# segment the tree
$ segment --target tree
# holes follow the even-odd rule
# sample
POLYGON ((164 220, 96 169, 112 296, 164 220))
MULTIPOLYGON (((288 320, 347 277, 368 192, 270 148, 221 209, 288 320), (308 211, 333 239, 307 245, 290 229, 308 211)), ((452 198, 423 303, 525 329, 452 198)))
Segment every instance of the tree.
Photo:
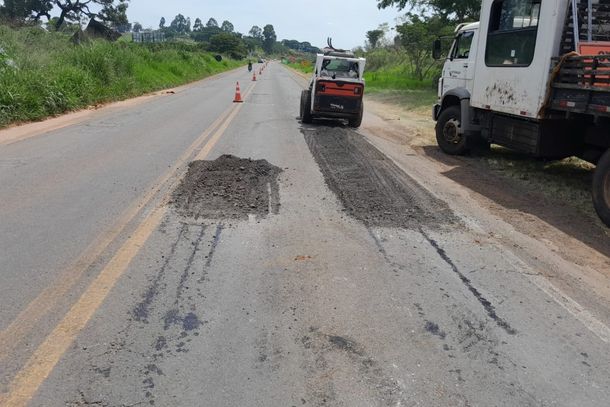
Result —
POLYGON ((243 36, 242 41, 245 45, 248 51, 252 53, 256 51, 256 49, 260 47, 261 46, 261 42, 259 40, 255 39, 252 37, 244 37, 243 36))
POLYGON ((475 21, 479 19, 481 4, 481 0, 376 0, 380 9, 392 6, 396 6, 401 10, 407 7, 418 10, 421 12, 425 10, 431 10, 433 14, 438 16, 445 21, 465 21, 470 20, 475 21))
POLYGON ((4 0, 4 5, 0 6, 0 17, 4 18, 13 22, 22 23, 28 20, 39 21, 42 16, 46 17, 50 20, 50 12, 52 8, 52 3, 47 0, 4 0))
POLYGON ((367 31, 366 35, 368 42, 370 48, 373 49, 377 48, 379 42, 383 37, 385 33, 384 31, 380 29, 376 29, 376 30, 367 31))
POLYGON ((132 31, 137 33, 141 31, 142 31, 143 27, 142 26, 139 22, 135 22, 133 25, 132 31))
POLYGON ((55 26, 56 30, 59 30, 65 21, 79 21, 81 16, 85 16, 92 19, 97 19, 117 25, 124 24, 128 21, 126 14, 129 0, 46 0, 61 11, 55 26), (92 11, 90 7, 96 5, 102 7, 101 11, 97 12, 92 11))
POLYGON ((5 18, 14 19, 18 21, 38 21, 45 16, 50 23, 51 18, 50 13, 53 8, 59 9, 59 16, 52 23, 56 30, 60 30, 66 21, 80 23, 82 17, 99 20, 110 23, 115 27, 123 26, 128 23, 126 12, 129 0, 5 0, 4 5, 0 7, 0 12, 5 18))
POLYGON ((112 5, 112 0, 105 3, 107 3, 102 9, 96 16, 90 16, 90 18, 97 18, 110 24, 113 28, 118 29, 121 27, 125 27, 129 23, 128 18, 126 13, 128 5, 125 1, 121 0, 116 5, 112 5))
POLYGON ((221 31, 229 33, 233 33, 234 31, 234 26, 231 22, 224 20, 221 27, 221 31))
POLYGON ((166 21, 167 20, 163 17, 162 16, 159 24, 159 28, 161 29, 164 29, 165 27, 166 21))
POLYGON ((274 29, 273 25, 269 24, 263 28, 263 49, 269 54, 273 52, 273 49, 277 40, 277 36, 274 29))
POLYGON ((217 28, 219 27, 218 23, 214 18, 210 18, 206 24, 206 27, 209 28, 217 28))
POLYGON ((201 19, 200 18, 196 18, 196 19, 193 26, 193 31, 196 32, 200 32, 202 31, 204 27, 201 19))
POLYGON ((257 26, 253 26, 249 32, 249 35, 253 38, 262 41, 264 37, 263 36, 263 31, 261 28, 257 26))
POLYGON ((182 14, 178 14, 170 24, 169 29, 173 32, 180 34, 182 34, 186 33, 190 31, 190 20, 189 20, 183 15, 182 14))
POLYGON ((230 33, 223 32, 210 37, 210 50, 215 52, 229 54, 233 57, 239 59, 243 58, 246 55, 247 51, 245 46, 241 39, 234 35, 230 33))
POLYGON ((404 24, 397 26, 401 44, 403 45, 410 64, 412 73, 418 80, 423 81, 434 67, 437 63, 431 57, 431 45, 436 38, 445 35, 450 35, 453 31, 452 27, 447 25, 445 21, 439 16, 420 16, 416 14, 408 13, 404 24))

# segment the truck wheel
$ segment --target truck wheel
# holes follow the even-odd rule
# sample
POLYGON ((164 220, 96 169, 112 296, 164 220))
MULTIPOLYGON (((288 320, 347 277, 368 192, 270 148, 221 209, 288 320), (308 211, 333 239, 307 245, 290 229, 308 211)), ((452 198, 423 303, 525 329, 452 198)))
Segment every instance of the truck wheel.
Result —
POLYGON ((363 102, 361 102, 360 109, 358 115, 354 117, 349 119, 348 122, 349 127, 356 128, 360 127, 363 119, 363 102))
POLYGON ((301 119, 302 123, 308 124, 312 123, 311 106, 311 90, 303 90, 301 96, 301 119))
POLYGON ((450 106, 441 112, 436 125, 436 134, 437 142, 442 151, 450 155, 463 155, 469 152, 466 135, 458 133, 461 126, 461 110, 459 106, 450 106))
POLYGON ((602 221, 608 226, 610 227, 610 150, 608 150, 599 161, 594 174, 592 192, 594 205, 597 212, 602 221))

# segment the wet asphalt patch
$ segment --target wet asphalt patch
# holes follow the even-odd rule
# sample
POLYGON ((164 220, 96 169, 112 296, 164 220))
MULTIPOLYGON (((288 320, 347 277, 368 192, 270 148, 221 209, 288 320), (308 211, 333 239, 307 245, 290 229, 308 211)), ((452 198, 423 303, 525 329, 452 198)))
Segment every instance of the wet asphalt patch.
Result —
POLYGON ((278 214, 280 205, 278 177, 282 170, 266 161, 239 158, 231 155, 224 155, 213 161, 195 161, 190 163, 188 171, 181 183, 173 193, 172 203, 180 215, 197 219, 248 219, 249 215, 264 217, 271 213, 278 214))
POLYGON ((429 226, 454 225, 460 223, 446 203, 434 197, 413 179, 402 171, 396 164, 364 139, 361 135, 350 129, 338 127, 321 127, 307 128, 302 131, 310 150, 321 170, 328 186, 337 196, 348 213, 368 226, 379 227, 398 227, 416 229, 424 225, 429 226))

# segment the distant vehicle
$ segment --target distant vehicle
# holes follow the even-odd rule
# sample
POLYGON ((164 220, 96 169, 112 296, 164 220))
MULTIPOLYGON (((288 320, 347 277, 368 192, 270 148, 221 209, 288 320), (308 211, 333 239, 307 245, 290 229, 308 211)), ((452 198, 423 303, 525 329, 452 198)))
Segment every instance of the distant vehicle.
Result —
POLYGON ((264 63, 265 62, 264 59, 260 58, 258 59, 258 63, 264 63))
MULTIPOLYGON (((481 23, 464 24, 457 27, 454 40, 439 83, 439 102, 434 106, 433 117, 436 121, 436 135, 439 146, 444 152, 455 155, 464 154, 474 147, 494 143, 534 156, 555 159, 576 156, 596 165, 592 189, 593 202, 598 215, 610 227, 610 33, 606 24, 607 6, 600 2, 569 0, 544 1, 538 0, 482 0, 481 23)), ((442 44, 438 39, 434 45, 434 56, 440 58, 442 44)))
POLYGON ((302 123, 311 123, 314 118, 327 118, 346 119, 350 127, 358 128, 361 124, 363 115, 363 98, 365 86, 364 75, 366 60, 362 58, 357 58, 352 54, 344 50, 338 50, 332 47, 332 42, 329 38, 328 45, 323 54, 317 54, 315 69, 308 89, 302 91, 300 110, 302 123))

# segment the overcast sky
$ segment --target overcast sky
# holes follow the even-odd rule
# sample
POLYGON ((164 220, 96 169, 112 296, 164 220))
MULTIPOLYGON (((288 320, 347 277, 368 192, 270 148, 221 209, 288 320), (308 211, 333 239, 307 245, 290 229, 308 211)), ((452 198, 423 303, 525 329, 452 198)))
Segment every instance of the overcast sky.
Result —
POLYGON ((253 25, 263 26, 267 24, 273 24, 279 40, 286 39, 308 41, 321 48, 325 46, 327 37, 331 36, 335 47, 350 49, 364 44, 366 31, 377 28, 379 24, 387 22, 394 27, 394 21, 401 13, 394 8, 383 10, 377 9, 376 0, 311 0, 307 1, 253 0, 232 0, 212 1, 190 0, 131 0, 128 11, 129 22, 139 22, 145 27, 157 28, 161 17, 165 17, 168 25, 178 12, 193 20, 200 17, 204 24, 213 16, 220 24, 225 20, 232 22, 238 32, 247 33, 253 25))

